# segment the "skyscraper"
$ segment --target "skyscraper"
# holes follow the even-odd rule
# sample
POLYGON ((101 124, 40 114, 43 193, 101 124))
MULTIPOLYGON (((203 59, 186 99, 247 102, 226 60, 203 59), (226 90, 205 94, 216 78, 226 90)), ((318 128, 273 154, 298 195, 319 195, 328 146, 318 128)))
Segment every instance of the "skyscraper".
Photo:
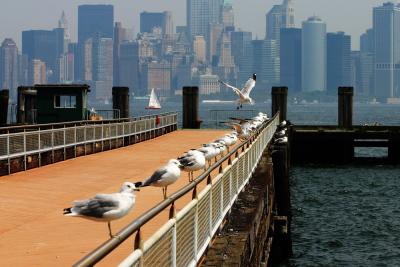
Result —
POLYGON ((153 29, 153 28, 157 27, 162 29, 162 26, 164 22, 164 14, 161 12, 147 12, 145 11, 140 13, 140 32, 143 33, 151 33, 153 29))
POLYGON ((92 69, 93 78, 95 90, 95 94, 96 100, 102 100, 106 101, 110 100, 112 95, 111 91, 113 84, 113 43, 112 38, 104 38, 100 36, 93 38, 92 59, 93 68, 92 69))
POLYGON ((187 18, 188 34, 190 39, 194 36, 204 36, 208 43, 209 38, 210 26, 214 24, 221 23, 222 21, 221 17, 223 4, 224 0, 187 0, 186 4, 187 10, 187 18))
POLYGON ((302 52, 301 43, 301 37, 302 33, 301 29, 295 28, 282 28, 280 34, 281 41, 280 48, 280 85, 289 87, 289 92, 293 92, 296 93, 301 91, 301 50, 302 52))
POLYGON ((373 9, 373 24, 375 51, 375 96, 381 101, 385 101, 389 98, 400 97, 400 28, 400 6, 389 2, 373 9))
POLYGON ((360 36, 360 42, 359 65, 359 69, 357 72, 359 78, 358 83, 358 91, 366 96, 375 96, 374 83, 374 70, 375 72, 374 64, 375 42, 373 29, 369 29, 360 36))
POLYGON ((360 52, 363 53, 374 53, 374 45, 375 47, 374 40, 374 34, 373 29, 368 29, 367 31, 360 36, 360 52))
POLYGON ((234 12, 232 4, 228 2, 229 3, 224 3, 222 11, 222 22, 225 31, 233 31, 235 30, 234 21, 234 12))
POLYGON ((266 15, 266 39, 272 40, 276 40, 279 45, 280 37, 280 28, 291 28, 295 27, 294 18, 294 8, 293 4, 291 0, 284 0, 281 5, 274 5, 270 11, 266 15))
POLYGON ((84 46, 85 41, 91 38, 97 37, 104 38, 113 38, 114 20, 114 9, 112 5, 80 5, 78 8, 78 57, 76 61, 77 74, 80 75, 75 79, 79 80, 83 80, 84 70, 83 68, 84 64, 84 58, 83 54, 84 46))
POLYGON ((139 45, 137 41, 130 41, 128 42, 123 42, 120 46, 120 61, 119 82, 120 86, 125 86, 129 87, 131 92, 132 92, 137 96, 145 94, 140 91, 140 86, 139 63, 139 45))
POLYGON ((196 36, 194 37, 193 46, 193 50, 195 57, 196 62, 200 64, 204 64, 206 61, 206 44, 205 40, 203 36, 196 36))
POLYGON ((326 25, 319 17, 313 16, 302 23, 302 91, 308 92, 317 91, 326 91, 326 25))
POLYGON ((69 44, 71 40, 70 35, 68 21, 64 11, 63 11, 61 16, 58 22, 58 28, 60 28, 64 29, 64 52, 67 52, 68 50, 68 44, 69 44))
POLYGON ((122 27, 122 26, 121 22, 116 22, 115 25, 114 29, 113 50, 113 82, 114 86, 120 86, 119 80, 120 62, 120 47, 123 41, 128 41, 128 29, 122 27))
POLYGON ((265 90, 270 87, 279 83, 279 55, 278 48, 276 40, 252 40, 253 50, 253 72, 257 73, 257 87, 265 89, 265 90))
POLYGON ((0 87, 3 89, 10 89, 10 96, 13 102, 16 100, 18 83, 18 49, 16 43, 12 39, 6 38, 2 43, 0 50, 0 87))
POLYGON ((327 36, 327 89, 329 94, 335 95, 337 94, 337 90, 339 86, 351 86, 351 38, 349 35, 345 35, 344 32, 340 32, 336 33, 328 33, 327 36))
POLYGON ((58 77, 54 74, 57 72, 57 61, 60 56, 64 53, 64 28, 56 28, 51 31, 45 30, 31 30, 22 32, 22 54, 27 55, 29 63, 31 63, 33 59, 38 59, 45 63, 48 74, 48 78, 49 82, 59 82, 55 79, 58 77))
POLYGON ((235 65, 236 65, 238 73, 237 81, 237 85, 243 85, 247 80, 251 74, 253 70, 252 39, 252 32, 235 31, 230 33, 231 39, 231 47, 235 65))

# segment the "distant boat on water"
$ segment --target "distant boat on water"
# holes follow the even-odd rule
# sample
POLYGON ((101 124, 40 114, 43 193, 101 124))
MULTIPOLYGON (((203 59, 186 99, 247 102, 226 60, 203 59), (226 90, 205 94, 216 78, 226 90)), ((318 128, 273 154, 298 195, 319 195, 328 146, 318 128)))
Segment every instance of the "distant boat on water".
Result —
POLYGON ((146 109, 161 109, 161 106, 154 89, 154 87, 151 92, 148 107, 147 105, 146 109))

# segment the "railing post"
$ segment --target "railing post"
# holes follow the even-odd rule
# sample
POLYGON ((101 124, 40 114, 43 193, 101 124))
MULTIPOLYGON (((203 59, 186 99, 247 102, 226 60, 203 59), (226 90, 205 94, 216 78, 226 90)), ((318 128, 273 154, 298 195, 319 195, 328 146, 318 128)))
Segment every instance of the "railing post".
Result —
POLYGON ((26 149, 26 132, 24 128, 23 137, 23 141, 24 145, 23 143, 24 149, 24 169, 26 172, 27 168, 27 164, 26 149))
POLYGON ((7 156, 8 162, 8 174, 11 174, 11 168, 10 153, 10 139, 9 130, 7 133, 7 154, 8 158, 7 156))
POLYGON ((172 266, 175 267, 177 266, 177 250, 176 252, 177 246, 177 227, 176 214, 175 205, 173 201, 169 213, 169 219, 173 219, 174 220, 174 224, 172 234, 172 246, 171 250, 172 256, 171 254, 172 260, 172 266))

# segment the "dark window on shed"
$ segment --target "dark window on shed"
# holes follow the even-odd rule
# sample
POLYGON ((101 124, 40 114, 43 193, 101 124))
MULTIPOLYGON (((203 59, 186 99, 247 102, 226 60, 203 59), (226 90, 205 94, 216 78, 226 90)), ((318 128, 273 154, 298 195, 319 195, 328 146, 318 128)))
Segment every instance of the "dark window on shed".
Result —
POLYGON ((64 95, 57 95, 55 96, 54 97, 54 107, 57 108, 76 108, 76 96, 64 95))

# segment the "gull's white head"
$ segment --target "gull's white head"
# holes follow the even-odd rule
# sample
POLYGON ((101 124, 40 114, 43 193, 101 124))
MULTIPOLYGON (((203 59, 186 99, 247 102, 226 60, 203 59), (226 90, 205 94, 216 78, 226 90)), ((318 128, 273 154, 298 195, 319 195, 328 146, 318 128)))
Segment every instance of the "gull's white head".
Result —
POLYGON ((184 166, 180 163, 180 161, 176 159, 170 159, 168 163, 169 164, 174 165, 180 168, 184 166))
POLYGON ((124 182, 120 190, 121 194, 122 192, 125 193, 133 193, 135 191, 141 191, 135 186, 136 185, 130 182, 124 182))

